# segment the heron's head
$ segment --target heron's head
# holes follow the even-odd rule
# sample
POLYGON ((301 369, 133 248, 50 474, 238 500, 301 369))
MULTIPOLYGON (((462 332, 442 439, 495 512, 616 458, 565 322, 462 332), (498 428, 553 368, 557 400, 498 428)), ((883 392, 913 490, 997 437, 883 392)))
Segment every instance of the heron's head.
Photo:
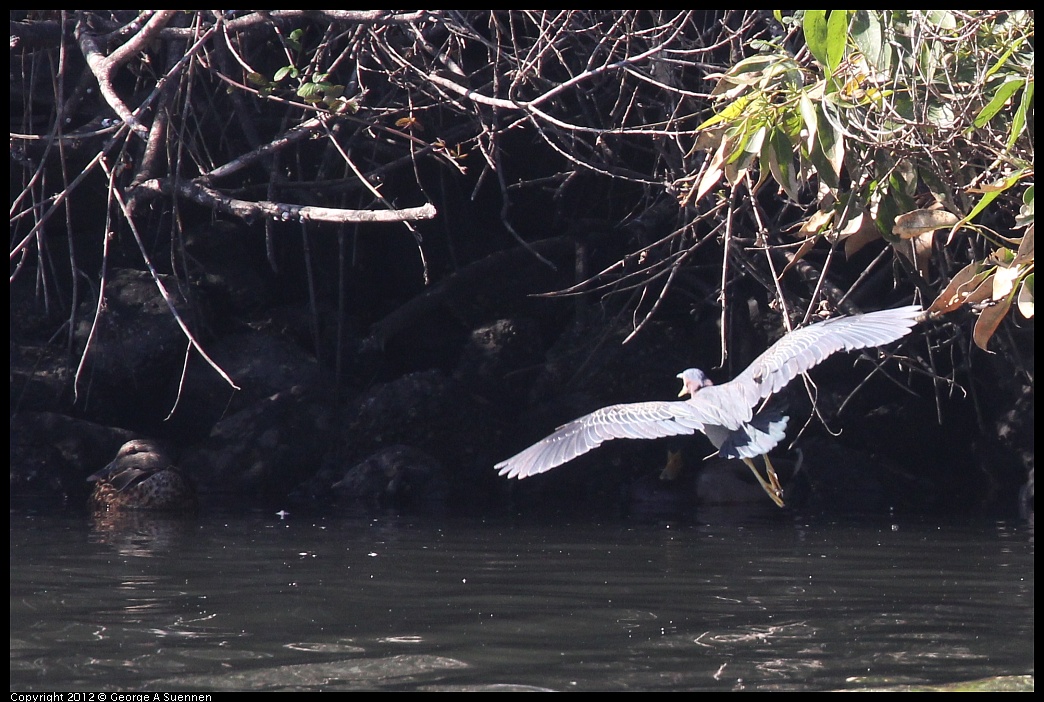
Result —
POLYGON ((682 380, 682 388, 679 394, 679 398, 688 395, 692 397, 702 388, 713 385, 713 383, 701 369, 690 368, 675 376, 682 380))

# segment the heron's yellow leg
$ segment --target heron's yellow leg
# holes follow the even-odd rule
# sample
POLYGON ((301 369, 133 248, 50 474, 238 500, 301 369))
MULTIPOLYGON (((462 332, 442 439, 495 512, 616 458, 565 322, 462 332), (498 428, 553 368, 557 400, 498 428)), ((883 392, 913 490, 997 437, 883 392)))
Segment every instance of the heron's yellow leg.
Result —
POLYGON ((783 491, 774 467, 769 458, 768 454, 764 454, 762 457, 766 465, 766 472, 769 479, 769 482, 772 487, 775 494, 782 500, 783 491))
POLYGON ((777 506, 781 507, 785 506, 782 497, 782 489, 780 485, 774 469, 766 456, 763 456, 767 467, 766 472, 769 477, 769 481, 766 481, 761 475, 752 461, 746 457, 742 459, 753 473, 764 490, 777 506))

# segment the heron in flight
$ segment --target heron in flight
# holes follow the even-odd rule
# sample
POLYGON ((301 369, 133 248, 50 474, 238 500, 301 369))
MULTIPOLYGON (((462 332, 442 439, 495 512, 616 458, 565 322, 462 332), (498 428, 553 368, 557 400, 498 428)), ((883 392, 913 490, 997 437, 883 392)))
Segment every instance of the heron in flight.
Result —
POLYGON ((922 309, 915 305, 864 314, 832 318, 796 330, 781 338, 731 381, 715 386, 700 369, 689 368, 677 376, 682 382, 680 397, 688 396, 687 400, 628 403, 604 407, 559 427, 554 433, 495 466, 500 475, 520 479, 548 471, 588 452, 608 440, 620 438, 647 439, 703 432, 724 458, 741 458, 773 501, 780 507, 784 505, 781 486, 767 453, 784 439, 787 419, 780 411, 764 407, 764 402, 796 378, 835 353, 885 345, 907 335, 919 319, 922 309), (761 455, 766 465, 767 480, 761 476, 752 459, 761 455))

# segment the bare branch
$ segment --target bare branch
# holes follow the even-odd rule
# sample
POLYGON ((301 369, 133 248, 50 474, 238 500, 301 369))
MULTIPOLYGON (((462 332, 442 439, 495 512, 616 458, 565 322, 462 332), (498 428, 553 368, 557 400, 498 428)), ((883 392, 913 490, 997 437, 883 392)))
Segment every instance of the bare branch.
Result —
POLYGON ((176 183, 168 179, 153 179, 138 185, 136 190, 170 195, 176 194, 198 203, 249 221, 265 216, 284 222, 322 222, 343 224, 350 223, 389 223, 433 219, 437 213, 436 208, 430 203, 417 207, 392 210, 357 210, 295 205, 268 201, 247 201, 233 198, 198 183, 181 181, 176 183))

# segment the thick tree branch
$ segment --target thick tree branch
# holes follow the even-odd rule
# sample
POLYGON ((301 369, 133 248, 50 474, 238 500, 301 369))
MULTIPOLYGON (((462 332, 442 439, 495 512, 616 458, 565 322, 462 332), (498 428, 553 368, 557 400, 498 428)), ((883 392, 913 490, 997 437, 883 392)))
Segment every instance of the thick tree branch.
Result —
POLYGON ((197 203, 249 221, 265 216, 282 221, 345 223, 391 223, 433 219, 437 213, 435 206, 430 203, 417 207, 388 210, 359 210, 296 205, 266 201, 246 201, 230 197, 218 191, 193 182, 180 181, 176 183, 168 179, 151 179, 139 185, 136 190, 184 197, 197 203))

